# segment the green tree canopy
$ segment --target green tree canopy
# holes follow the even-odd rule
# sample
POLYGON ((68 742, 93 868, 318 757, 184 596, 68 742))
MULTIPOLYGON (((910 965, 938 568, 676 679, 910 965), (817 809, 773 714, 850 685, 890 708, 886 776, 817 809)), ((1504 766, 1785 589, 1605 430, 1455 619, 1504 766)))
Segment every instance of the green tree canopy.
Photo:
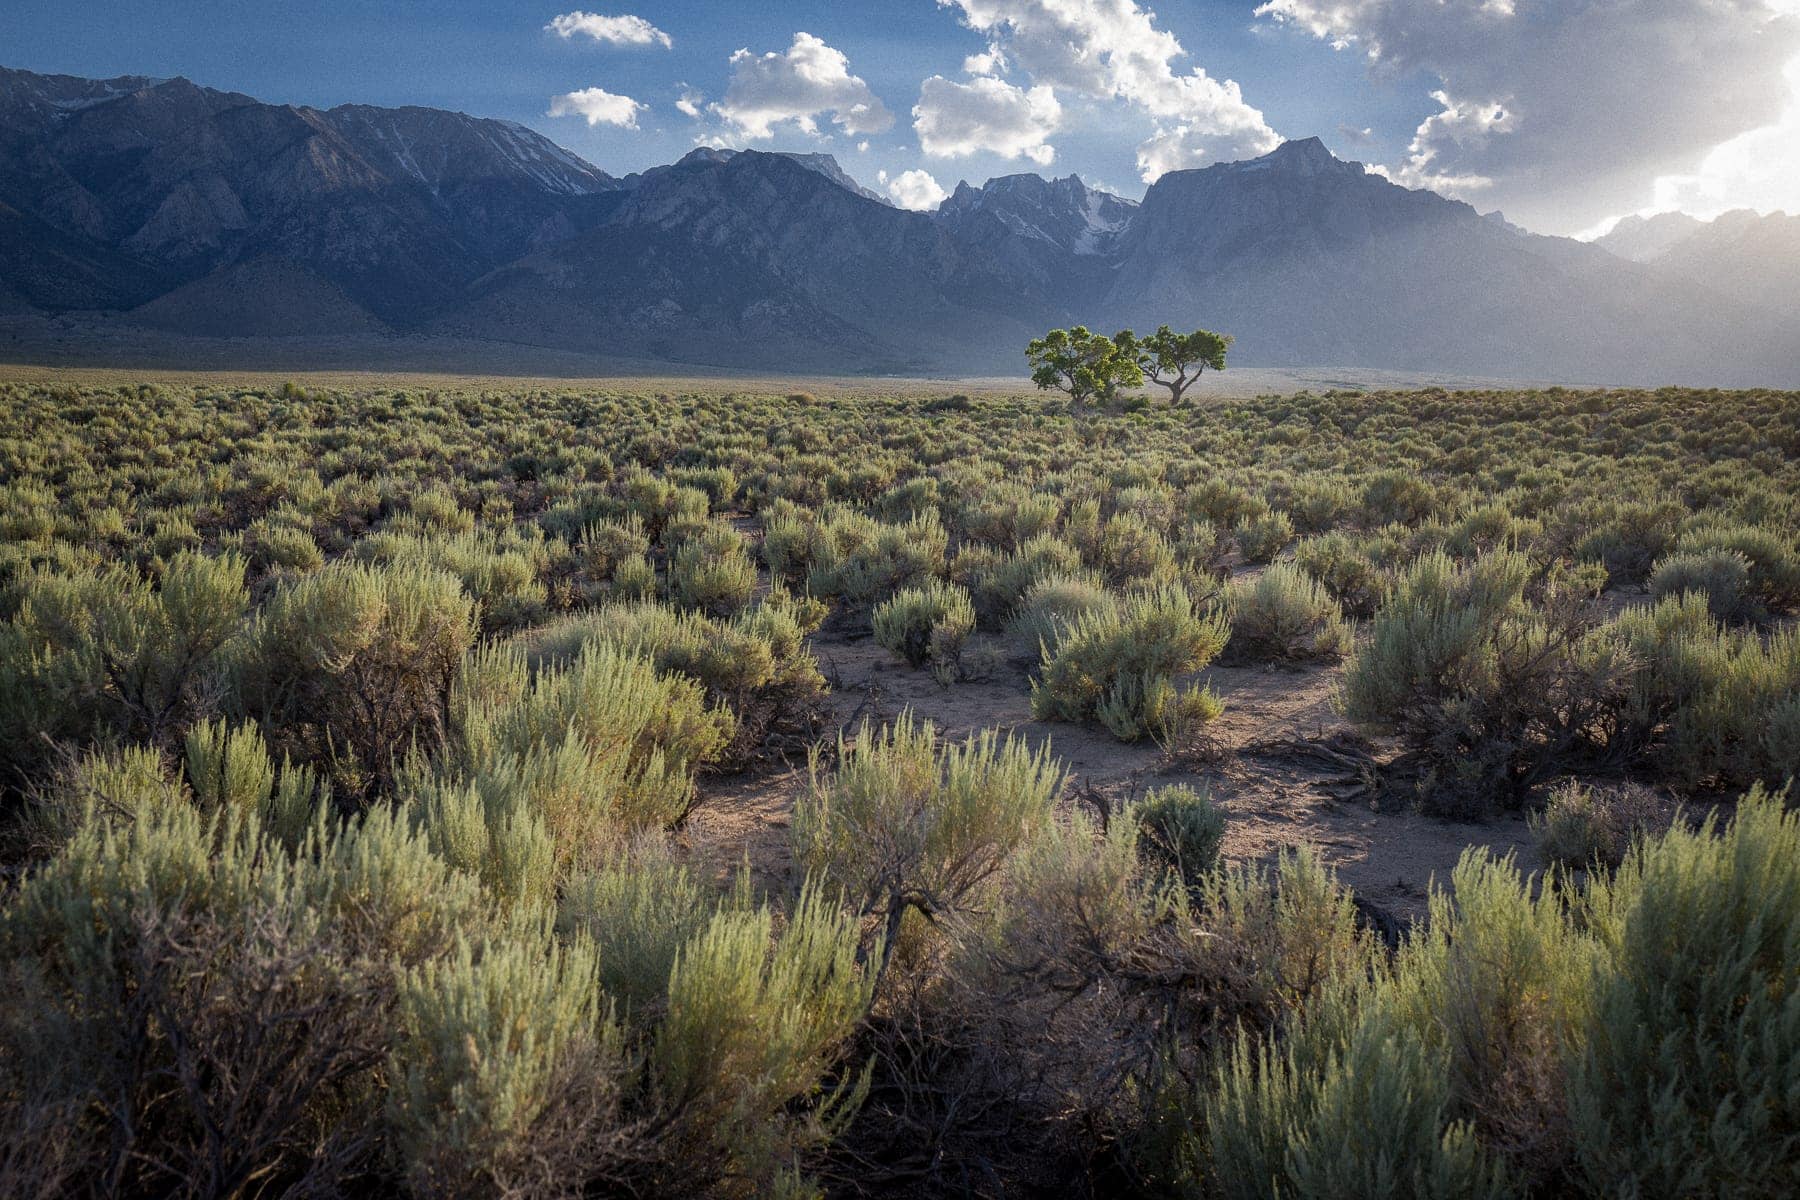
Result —
POLYGON ((1054 388, 1067 393, 1076 409, 1091 403, 1110 404, 1122 389, 1140 386, 1144 379, 1135 336, 1127 329, 1109 338, 1077 325, 1070 330, 1056 329, 1029 343, 1026 351, 1034 383, 1042 390, 1054 388))
POLYGON ((1198 380, 1205 369, 1224 370, 1227 350, 1234 340, 1232 336, 1201 329, 1186 333, 1176 333, 1165 323, 1153 334, 1139 341, 1135 340, 1140 370, 1145 378, 1170 390, 1172 407, 1181 407, 1187 389, 1198 380))

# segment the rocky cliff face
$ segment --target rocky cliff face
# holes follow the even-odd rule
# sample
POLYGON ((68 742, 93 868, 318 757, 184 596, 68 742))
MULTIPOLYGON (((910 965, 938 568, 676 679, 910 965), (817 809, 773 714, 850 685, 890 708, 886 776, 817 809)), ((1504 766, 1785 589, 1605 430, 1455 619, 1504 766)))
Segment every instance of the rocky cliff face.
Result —
POLYGON ((675 164, 616 179, 518 125, 425 108, 291 108, 167 79, 88 80, 0 70, 0 314, 106 312, 156 330, 253 338, 359 335, 382 330, 651 360, 783 371, 1018 372, 1024 341, 1052 325, 1215 327, 1237 335, 1233 363, 1383 367, 1574 381, 1800 383, 1797 221, 1720 221, 1637 264, 1599 246, 1531 235, 1429 192, 1407 190, 1332 156, 1316 138, 1287 143, 1264 157, 1164 175, 1138 205, 1068 179, 1016 175, 960 187, 934 214, 900 211, 858 185, 828 156, 699 149, 675 164))

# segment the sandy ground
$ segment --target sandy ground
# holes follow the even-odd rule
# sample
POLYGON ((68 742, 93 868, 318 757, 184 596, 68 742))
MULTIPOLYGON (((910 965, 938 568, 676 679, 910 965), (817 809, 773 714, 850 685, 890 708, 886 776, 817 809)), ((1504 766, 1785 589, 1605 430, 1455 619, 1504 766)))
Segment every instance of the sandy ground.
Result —
MULTIPOLYGON (((1259 750, 1262 743, 1329 736, 1350 729, 1330 703, 1343 669, 1337 665, 1299 671, 1213 667, 1192 678, 1211 685, 1226 702, 1225 714, 1209 729, 1215 742, 1207 762, 1174 762, 1152 743, 1122 744, 1102 729, 1034 721, 1029 710, 1029 662, 1008 657, 990 678, 940 687, 926 670, 911 670, 867 638, 838 629, 814 637, 813 648, 832 687, 831 718, 848 733, 864 720, 887 721, 908 708, 953 739, 990 726, 1049 746, 1069 771, 1064 803, 1124 800, 1149 788, 1179 783, 1207 787, 1228 816, 1224 855, 1238 862, 1267 861, 1289 847, 1312 846, 1364 902, 1403 922, 1423 914, 1432 880, 1444 881, 1470 843, 1518 853, 1521 864, 1532 870, 1541 865, 1524 819, 1515 817, 1474 825, 1335 799, 1331 785, 1344 771, 1307 757, 1259 750)), ((782 891, 795 882, 789 842, 792 806, 808 785, 806 763, 799 761, 703 782, 704 802, 681 835, 691 859, 723 881, 747 862, 759 886, 782 891)), ((977 637, 970 648, 1005 646, 999 638, 977 637)))

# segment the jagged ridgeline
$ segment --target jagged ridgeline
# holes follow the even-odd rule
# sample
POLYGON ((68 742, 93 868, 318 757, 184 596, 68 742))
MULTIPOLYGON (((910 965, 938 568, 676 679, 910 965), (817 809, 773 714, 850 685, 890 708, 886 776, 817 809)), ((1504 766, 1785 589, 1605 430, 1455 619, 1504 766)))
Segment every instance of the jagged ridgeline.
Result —
POLYGON ((0 382, 0 1196, 803 1197, 1788 1197, 1800 1189, 1800 814, 1800 394, 1757 391, 1338 392, 1120 409, 1028 390, 673 390, 232 377, 157 383, 0 382))
MULTIPOLYGON (((1795 217, 1747 218, 1678 242, 1679 229, 1636 240, 1626 225, 1611 248, 1535 236, 1427 191, 1409 191, 1332 156, 1316 138, 1291 142, 1258 159, 1165 174, 1137 204, 1067 179, 1017 175, 957 189, 935 213, 901 212, 855 183, 830 156, 696 150, 677 163, 617 179, 517 124, 422 108, 295 108, 168 79, 89 80, 0 69, 0 322, 15 355, 103 360, 121 344, 168 348, 171 337, 281 339, 303 358, 338 345, 345 361, 443 361, 459 346, 567 372, 574 363, 654 363, 836 373, 1019 373, 1018 347, 1038 330, 1069 325, 1232 329, 1241 365, 1368 367, 1544 381, 1782 385, 1800 373, 1795 217)), ((275 362, 275 343, 196 344, 227 366, 275 362)))

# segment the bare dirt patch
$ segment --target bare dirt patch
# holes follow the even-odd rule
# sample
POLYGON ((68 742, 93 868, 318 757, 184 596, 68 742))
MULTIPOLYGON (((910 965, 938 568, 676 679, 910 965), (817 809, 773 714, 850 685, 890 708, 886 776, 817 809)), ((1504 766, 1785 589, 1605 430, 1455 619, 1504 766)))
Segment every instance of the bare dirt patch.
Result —
MULTIPOLYGON (((884 723, 907 709, 934 723, 944 737, 958 739, 988 727, 1048 745, 1069 771, 1068 802, 1115 806, 1150 788, 1182 783, 1207 787, 1228 816, 1224 854, 1235 862, 1267 861, 1285 849, 1312 846, 1366 905, 1402 923, 1423 914, 1433 879, 1443 882, 1469 844, 1516 852, 1527 869, 1541 866, 1525 821, 1517 816, 1471 825, 1338 797, 1343 767, 1283 744, 1324 741, 1350 733, 1331 705, 1343 668, 1335 666, 1293 670, 1216 666, 1193 677, 1213 687, 1227 704, 1223 716, 1209 728, 1211 745, 1204 761, 1174 761, 1153 743, 1123 744, 1101 729, 1035 721, 1030 714, 1030 663, 1016 656, 1002 657, 990 677, 940 686, 928 671, 908 669, 866 635, 831 627, 813 638, 812 647, 832 685, 829 720, 849 735, 863 720, 884 723)), ((703 780, 703 803, 684 831, 683 841, 693 863, 724 881, 748 861, 756 886, 781 891, 797 882, 788 842, 791 808, 807 786, 806 763, 799 761, 770 765, 744 775, 703 780)), ((977 637, 970 651, 1006 649, 998 638, 977 637)))

